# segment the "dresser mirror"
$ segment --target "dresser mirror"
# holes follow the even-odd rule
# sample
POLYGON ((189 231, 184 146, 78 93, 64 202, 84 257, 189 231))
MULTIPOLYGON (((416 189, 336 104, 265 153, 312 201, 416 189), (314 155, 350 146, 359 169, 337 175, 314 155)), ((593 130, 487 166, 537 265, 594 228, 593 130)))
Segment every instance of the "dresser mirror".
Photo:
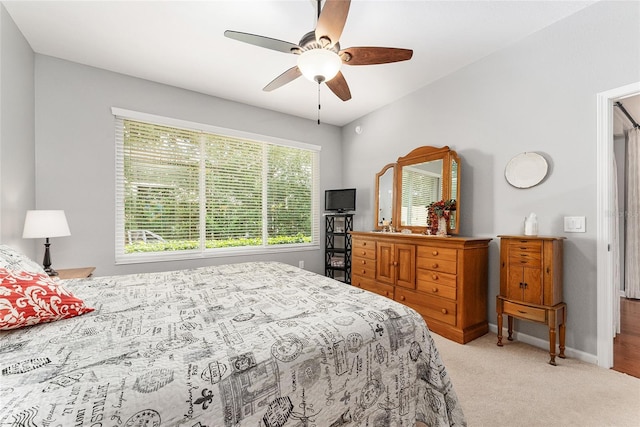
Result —
POLYGON ((455 151, 450 150, 448 146, 442 147, 423 146, 415 149, 405 156, 399 157, 396 163, 385 166, 376 176, 377 203, 375 215, 376 229, 383 229, 383 218, 390 220, 396 229, 409 229, 415 233, 421 233, 426 230, 427 222, 427 206, 434 201, 456 199, 456 210, 451 212, 449 222, 449 233, 458 234, 459 230, 460 216, 459 197, 461 185, 460 176, 460 159, 455 151), (390 197, 393 208, 391 217, 388 210, 383 210, 383 201, 387 202, 390 197), (393 177, 393 191, 389 196, 386 189, 389 177, 393 177))
POLYGON ((376 179, 375 183, 376 187, 375 194, 376 194, 375 207, 376 216, 375 223, 375 229, 386 229, 392 222, 395 200, 394 195, 396 163, 392 163, 385 166, 381 171, 376 174, 376 179))

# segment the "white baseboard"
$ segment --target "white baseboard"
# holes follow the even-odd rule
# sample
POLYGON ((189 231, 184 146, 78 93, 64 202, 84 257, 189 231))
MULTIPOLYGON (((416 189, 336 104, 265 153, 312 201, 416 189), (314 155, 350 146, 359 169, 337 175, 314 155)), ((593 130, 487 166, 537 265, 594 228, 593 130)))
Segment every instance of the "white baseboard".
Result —
MULTIPOLYGON (((513 339, 542 349, 549 350, 549 341, 545 340, 526 334, 515 331, 513 333, 513 339)), ((572 358, 591 364, 597 365, 597 355, 587 353, 570 347, 565 347, 565 356, 572 358)), ((497 334, 497 325, 489 323, 489 328, 490 331, 497 334)), ((508 332, 507 328, 503 328, 503 336, 508 336, 508 332)))

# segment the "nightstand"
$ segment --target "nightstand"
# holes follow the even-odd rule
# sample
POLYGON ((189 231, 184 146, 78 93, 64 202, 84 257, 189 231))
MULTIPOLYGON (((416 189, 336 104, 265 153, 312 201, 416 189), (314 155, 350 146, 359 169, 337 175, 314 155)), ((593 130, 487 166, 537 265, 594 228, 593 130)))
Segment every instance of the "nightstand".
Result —
POLYGON ((95 267, 85 267, 81 268, 61 269, 57 270, 59 279, 68 279, 87 278, 92 276, 95 267))

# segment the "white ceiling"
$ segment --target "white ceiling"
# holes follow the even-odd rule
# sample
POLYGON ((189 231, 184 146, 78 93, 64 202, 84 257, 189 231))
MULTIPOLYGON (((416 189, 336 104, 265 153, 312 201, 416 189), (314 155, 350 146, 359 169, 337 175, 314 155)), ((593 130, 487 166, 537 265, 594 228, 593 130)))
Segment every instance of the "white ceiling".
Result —
MULTIPOLYGON (((285 70, 295 65, 297 56, 261 48, 226 38, 223 34, 227 29, 256 34, 295 43, 306 33, 314 29, 316 14, 314 0, 218 0, 205 1, 2 1, 7 10, 35 52, 285 113, 314 120, 317 116, 317 84, 300 78, 272 92, 264 92, 262 88, 285 70)), ((353 0, 340 43, 343 48, 355 46, 376 46, 410 48, 415 52, 410 61, 391 64, 364 66, 343 66, 342 71, 351 89, 352 99, 343 103, 323 85, 321 93, 321 122, 341 126, 515 42, 595 2, 590 1, 447 1, 353 0)))

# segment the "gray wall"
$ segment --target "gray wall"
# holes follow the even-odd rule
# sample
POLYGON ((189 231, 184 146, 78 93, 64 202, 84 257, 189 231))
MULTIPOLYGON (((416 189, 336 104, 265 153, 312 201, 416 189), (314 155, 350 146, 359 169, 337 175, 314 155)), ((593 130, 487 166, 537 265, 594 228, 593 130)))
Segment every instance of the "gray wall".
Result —
POLYGON ((35 204, 34 81, 34 53, 4 7, 0 3, 0 243, 9 245, 28 254, 33 254, 35 241, 21 239, 26 210, 33 209, 35 204))
POLYGON ((36 92, 36 199, 38 209, 65 209, 72 236, 54 239, 52 246, 53 268, 96 266, 96 275, 105 275, 187 268, 198 266, 255 260, 278 260, 297 266, 299 260, 303 260, 307 270, 324 273, 323 245, 314 250, 261 256, 222 258, 144 264, 116 265, 114 260, 115 206, 115 153, 114 118, 111 112, 113 106, 131 110, 309 143, 321 146, 321 189, 340 186, 342 181, 342 167, 335 161, 341 154, 340 128, 328 125, 318 125, 314 122, 201 94, 41 55, 36 55, 35 66, 36 92))
MULTIPOLYGON (((386 164, 420 145, 451 146, 462 158, 461 235, 491 236, 488 319, 495 325, 495 296, 499 291, 499 252, 497 234, 522 234, 524 217, 531 212, 537 213, 540 235, 566 236, 564 263, 564 293, 568 308, 567 346, 591 354, 596 352, 596 94, 640 80, 640 2, 599 2, 505 49, 444 78, 343 128, 344 159, 357 159, 344 167, 344 185, 358 187, 359 197, 357 228, 366 231, 373 226, 373 189, 375 173, 386 164), (538 152, 547 158, 550 166, 549 175, 543 183, 531 189, 515 189, 504 180, 504 166, 514 155, 528 151, 538 152), (563 233, 563 216, 586 216, 586 233, 563 233), (358 124, 363 128, 360 136, 353 131, 358 124)), ((517 325, 520 331, 548 341, 548 332, 544 326, 527 322, 517 325)))
MULTIPOLYGON (((34 55, 4 9, 0 6, 0 191, 0 242, 14 245, 39 258, 42 248, 20 238, 25 210, 32 208, 60 208, 66 210, 73 235, 53 241, 53 261, 56 268, 95 265, 98 275, 192 267, 198 265, 246 260, 223 258, 193 261, 122 266, 114 266, 114 147, 112 106, 152 113, 321 145, 322 189, 340 186, 358 187, 357 229, 368 230, 373 226, 373 177, 381 167, 420 145, 449 145, 462 156, 462 235, 491 236, 488 319, 495 323, 494 295, 498 294, 498 234, 520 233, 525 214, 537 212, 541 234, 565 236, 565 299, 569 307, 568 346, 590 354, 596 354, 596 93, 640 81, 640 2, 600 2, 527 38, 340 129, 183 90, 38 55, 34 55), (512 189, 503 178, 504 167, 510 158, 524 150, 542 153, 550 163, 550 175, 541 185, 527 190, 512 189), (587 232, 581 235, 562 232, 562 216, 584 215, 587 219, 587 232), (362 135, 354 134, 355 125, 363 126, 362 135)), ((302 258, 310 270, 322 271, 322 249, 274 257, 295 265, 302 258)), ((518 329, 546 340, 546 328, 525 322, 518 329)))

